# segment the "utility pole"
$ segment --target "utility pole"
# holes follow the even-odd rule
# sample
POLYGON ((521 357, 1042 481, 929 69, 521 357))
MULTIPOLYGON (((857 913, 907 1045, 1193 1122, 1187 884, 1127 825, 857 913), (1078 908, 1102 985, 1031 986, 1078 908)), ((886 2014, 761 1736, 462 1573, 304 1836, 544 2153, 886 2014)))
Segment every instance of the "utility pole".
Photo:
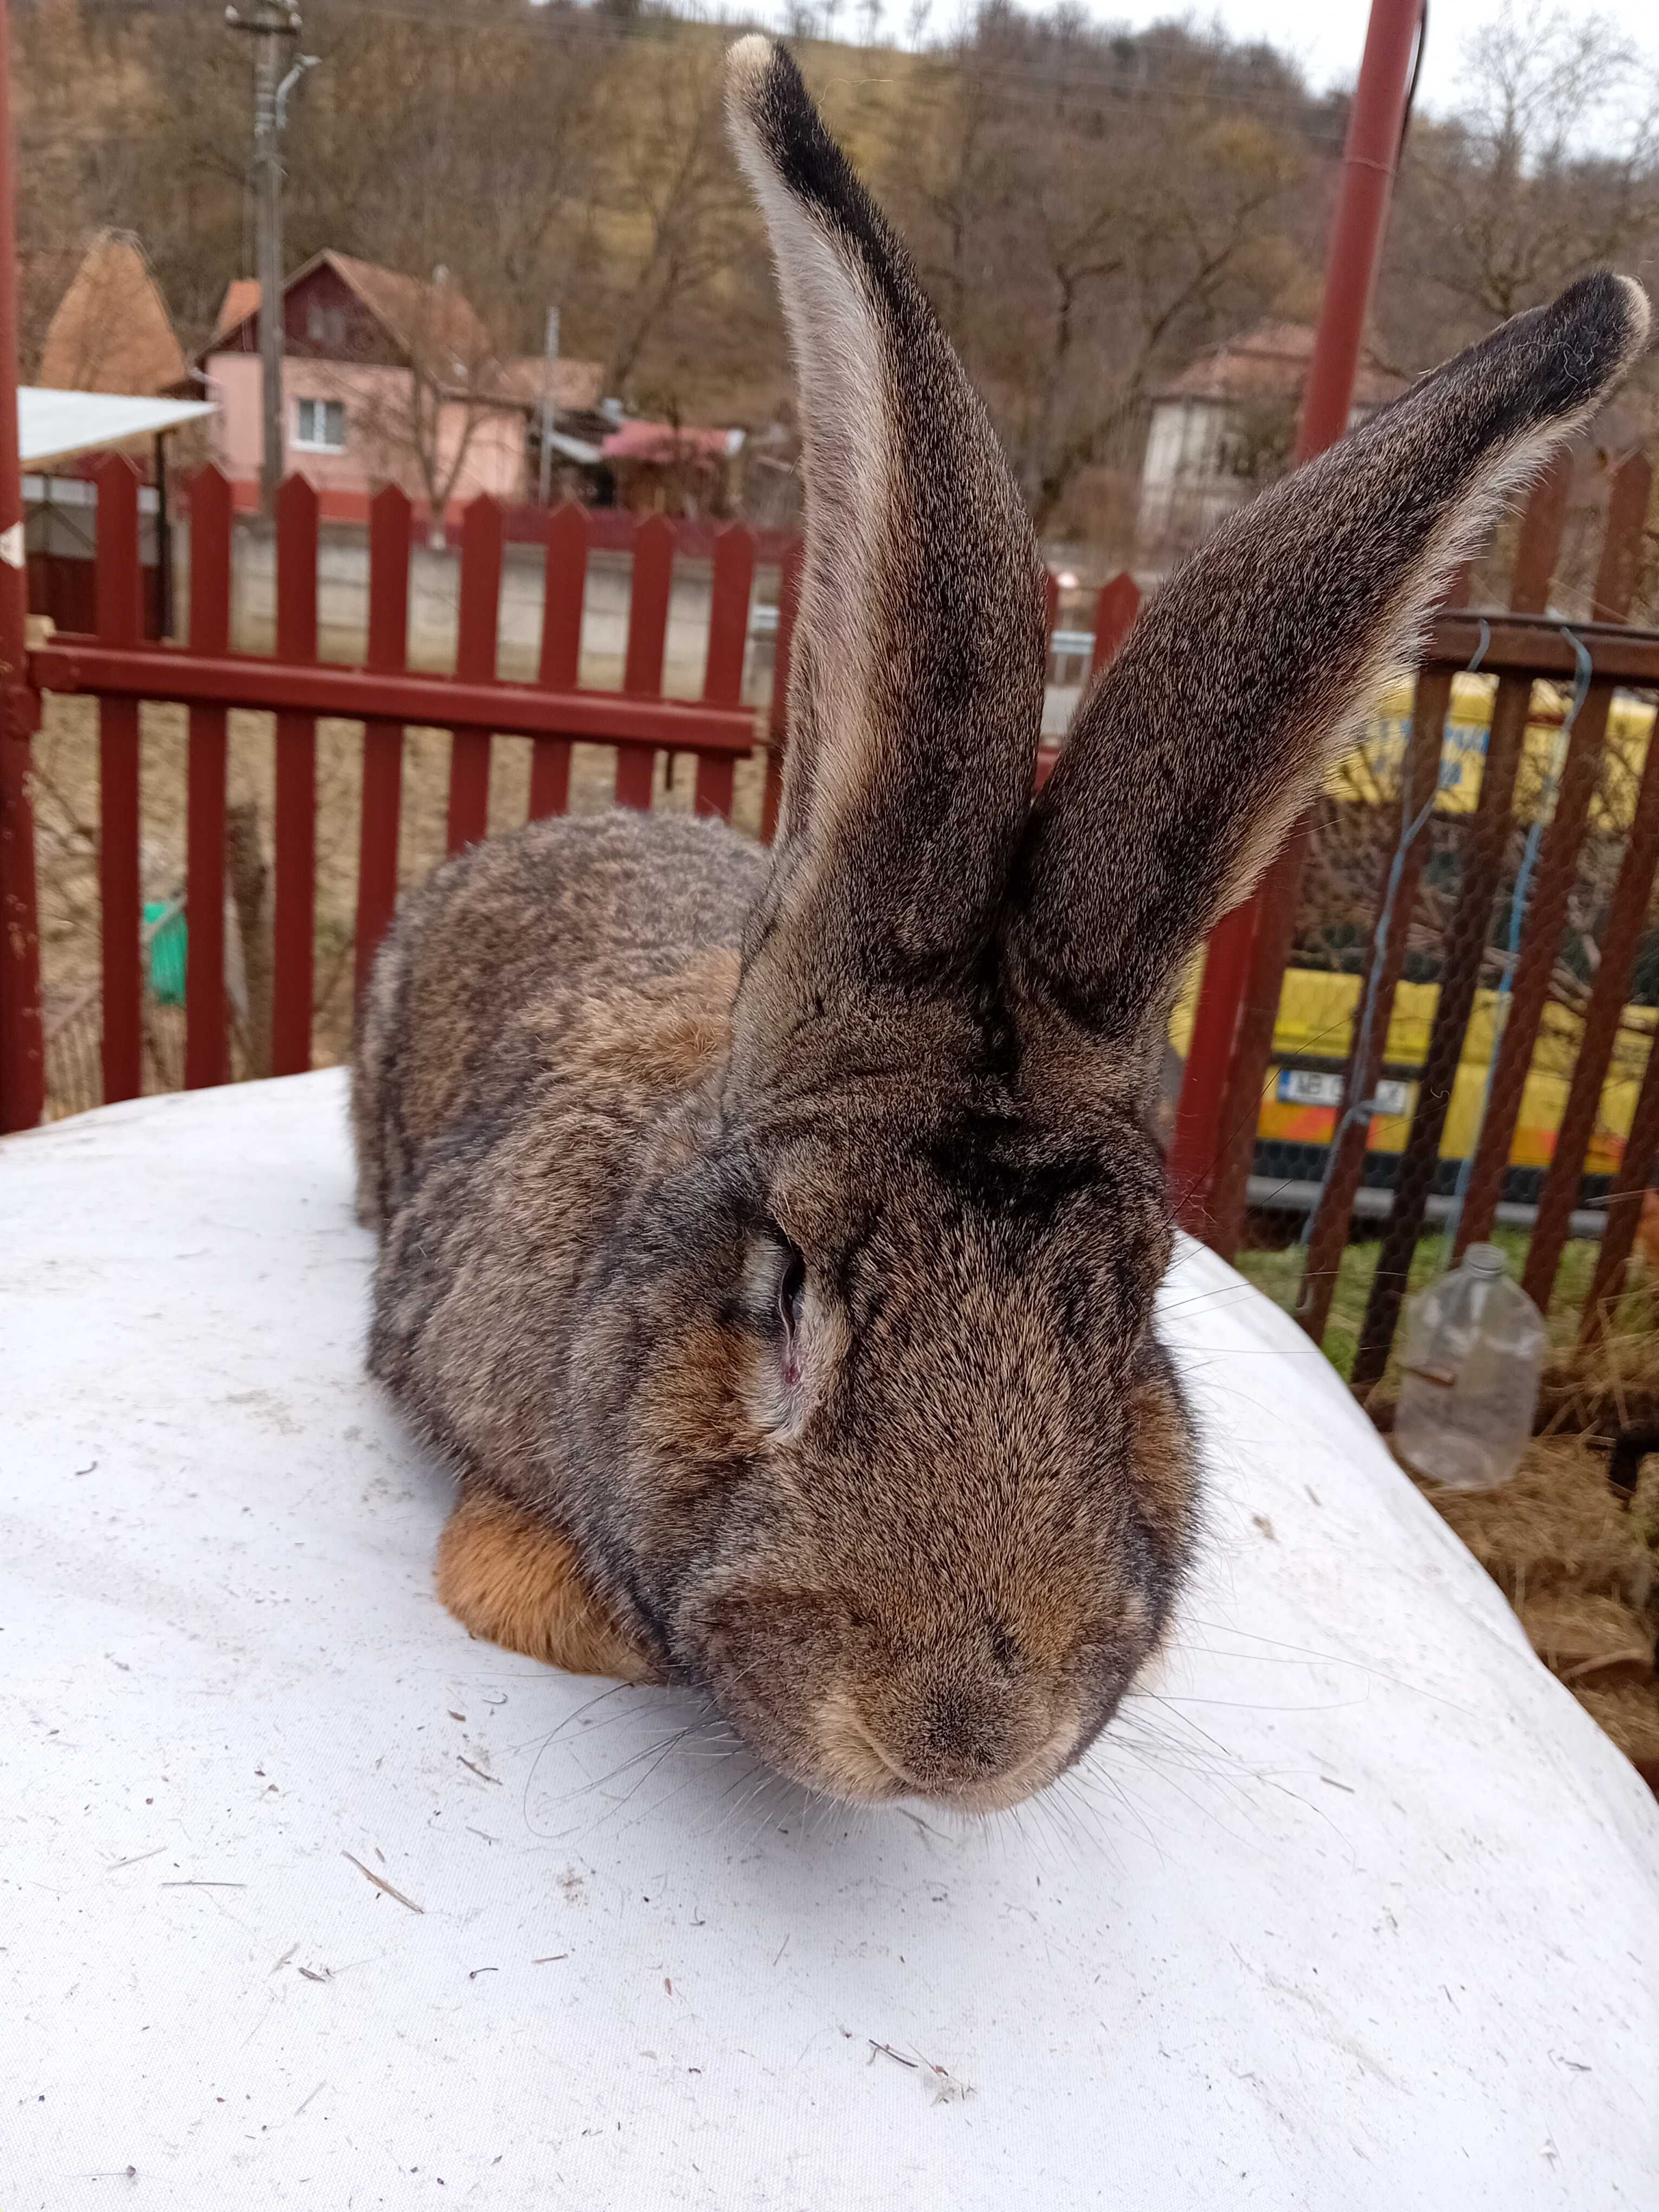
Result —
POLYGON ((256 198, 263 414, 261 499, 267 517, 274 514, 276 492, 284 471, 285 444, 282 380, 283 351, 281 133, 286 91, 307 63, 303 57, 285 78, 283 66, 289 44, 297 40, 301 28, 298 9, 285 0, 253 0, 246 9, 228 5, 225 20, 230 27, 250 33, 255 40, 255 78, 253 163, 256 198))
POLYGON ((554 365, 558 357, 560 344, 560 311, 556 306, 549 307, 546 319, 540 415, 539 469, 539 503, 544 508, 550 504, 553 453, 551 441, 556 412, 552 386, 554 365))
POLYGON ((31 1127, 41 1118, 45 1093, 34 834, 30 789, 31 738, 40 721, 39 697, 30 688, 26 648, 27 584, 17 419, 15 200, 9 92, 9 33, 6 0, 0 0, 0 1133, 31 1127))

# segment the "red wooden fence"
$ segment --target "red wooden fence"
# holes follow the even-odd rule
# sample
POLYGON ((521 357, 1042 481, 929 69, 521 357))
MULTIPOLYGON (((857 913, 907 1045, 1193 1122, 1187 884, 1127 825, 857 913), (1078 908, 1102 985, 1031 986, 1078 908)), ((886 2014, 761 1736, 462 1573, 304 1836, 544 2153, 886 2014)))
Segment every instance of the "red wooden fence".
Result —
MULTIPOLYGON (((202 703, 189 709, 187 752, 186 909, 191 920, 187 935, 185 1083, 191 1088, 212 1086, 229 1079, 229 1059, 225 1026, 225 852, 228 750, 226 708, 202 703)), ((199 477, 191 487, 190 507, 192 573, 189 638, 191 652, 204 658, 221 658, 228 653, 230 631, 231 514, 228 487, 215 472, 199 477)))
MULTIPOLYGON (((411 672, 407 657, 413 513, 401 491, 382 490, 371 508, 366 658, 362 668, 318 661, 318 499, 306 481, 290 477, 277 501, 276 653, 259 657, 231 651, 233 504, 228 483, 209 469, 191 484, 191 608, 187 641, 158 645, 143 638, 137 476, 123 459, 100 465, 94 634, 60 635, 29 656, 36 686, 99 700, 101 1085, 106 1102, 136 1096, 143 1076, 140 846, 140 705, 150 700, 188 708, 185 1084, 198 1088, 229 1079, 225 931, 228 712, 264 709, 275 716, 275 909, 270 1068, 289 1074, 311 1065, 316 915, 318 717, 352 720, 363 726, 354 976, 360 991, 396 904, 405 727, 434 726, 452 732, 445 844, 453 854, 485 834, 495 735, 530 739, 529 817, 562 812, 569 799, 573 742, 616 748, 615 798, 624 805, 651 805, 656 752, 692 757, 696 811, 730 817, 736 761, 766 747, 763 835, 776 823, 800 555, 793 543, 781 558, 772 706, 763 734, 741 696, 757 544, 742 526, 696 538, 713 559, 706 675, 696 702, 662 696, 674 568, 687 536, 662 517, 634 526, 632 583, 621 690, 584 690, 578 678, 592 517, 572 506, 546 517, 544 599, 537 679, 524 684, 497 677, 499 608, 507 525, 498 505, 477 501, 460 526, 459 625, 453 675, 411 672)), ((1576 728, 1511 1011, 1505 1066, 1524 1072, 1537 1026, 1535 1005, 1583 828, 1613 684, 1659 680, 1659 638, 1614 627, 1630 604, 1629 552, 1647 501, 1647 465, 1632 459, 1620 474, 1592 623, 1576 627, 1593 653, 1596 683, 1576 728)), ((1650 748, 1612 908, 1584 1045, 1544 1199, 1528 1287, 1547 1304, 1659 856, 1659 745, 1650 748)), ((1427 779, 1450 675, 1478 642, 1522 723, 1535 677, 1571 678, 1576 649, 1557 623, 1523 613, 1480 623, 1460 610, 1438 619, 1422 691, 1413 774, 1427 779)), ((1198 1220, 1207 1165, 1223 1151, 1241 1194, 1255 1134, 1253 1114, 1233 1128, 1226 1109, 1234 1039, 1206 1036, 1202 998, 1178 1111, 1170 1181, 1198 1220)), ((1654 1055, 1626 1153, 1597 1292, 1621 1279, 1637 1206, 1659 1147, 1659 1054, 1654 1055)), ((1477 1163, 1465 1234, 1483 1231, 1506 1153, 1513 1083, 1499 1080, 1503 1096, 1477 1163)), ((1139 611, 1138 587, 1121 574, 1097 596, 1091 675, 1115 655, 1139 611)), ((1546 580, 1554 563, 1553 482, 1535 495, 1524 545, 1546 580)), ((1348 1206, 1332 1206, 1309 1287, 1339 1259, 1348 1206)), ((1376 1364, 1392 1334, 1392 1314, 1367 1329, 1366 1359, 1376 1364)), ((1363 1130, 1340 1164, 1345 1200, 1363 1154, 1363 1130)), ((1416 1231, 1410 1199, 1393 1226, 1404 1250, 1416 1231)), ((11 861, 6 893, 15 907, 28 886, 11 861)), ((1229 951, 1224 924, 1210 948, 1209 969, 1229 951)), ((1206 1232, 1224 1245, 1233 1228, 1210 1217, 1206 1232)), ((1050 578, 1046 615, 1053 633, 1060 592, 1050 578)), ((1316 1295, 1306 1320, 1317 1333, 1325 1302, 1316 1295)), ((1485 925, 1471 930, 1472 960, 1485 943, 1485 925)))
MULTIPOLYGON (((103 1020, 102 1066, 105 1099, 113 1101, 137 1096, 142 1082, 139 824, 139 707, 137 696, 110 693, 100 698, 100 884, 103 1020)), ((112 650, 137 650, 140 638, 137 476, 125 461, 100 474, 96 568, 99 634, 112 650)))
MULTIPOLYGON (((191 485, 191 585, 188 642, 181 647, 145 642, 141 633, 137 476, 126 460, 112 457, 98 469, 97 629, 92 636, 58 635, 32 655, 33 680, 44 690, 93 695, 99 700, 103 1097, 113 1103, 141 1089, 140 707, 144 701, 181 702, 188 708, 186 899, 189 917, 185 1079, 194 1088, 228 1079, 224 931, 227 711, 233 707, 275 710, 275 896, 271 1071, 295 1073, 310 1066, 316 889, 316 722, 320 714, 362 720, 365 738, 355 971, 360 987, 396 904, 404 727, 412 723, 453 732, 446 846, 453 854, 487 828, 492 733, 528 736, 533 742, 530 815, 560 812, 568 802, 571 742, 581 738, 617 748, 617 799, 648 807, 655 751, 665 748, 695 757, 696 808, 730 816, 735 761, 754 750, 755 717, 739 702, 756 550, 745 530, 726 530, 714 543, 709 651, 702 702, 666 701, 660 692, 676 544, 674 526, 655 518, 638 528, 623 692, 582 691, 577 683, 589 518, 571 507, 550 518, 539 680, 529 686, 496 678, 497 623, 504 539, 501 509, 482 499, 467 512, 462 536, 459 646, 453 677, 416 674, 406 667, 412 509, 401 491, 383 490, 372 511, 367 662, 360 670, 317 661, 318 503, 310 484, 297 476, 281 487, 276 514, 276 651, 271 658, 230 651, 233 499, 228 481, 210 468, 191 485)), ((790 604, 781 616, 778 661, 787 670, 790 604)))
MULTIPOLYGON (((228 710, 268 709, 275 720, 273 991, 269 1066, 278 1075, 311 1065, 316 901, 318 716, 359 720, 364 731, 353 983, 360 992, 397 903, 404 727, 433 726, 452 732, 445 847, 453 854, 486 833, 494 735, 530 738, 529 818, 562 812, 568 802, 573 741, 614 745, 617 802, 648 809, 658 750, 693 758, 695 811, 731 817, 736 762, 756 749, 756 720, 741 698, 758 540, 744 526, 689 532, 659 516, 631 526, 632 579, 621 690, 582 690, 578 672, 592 516, 569 505, 544 518, 545 580, 538 670, 533 685, 497 677, 499 606, 508 521, 498 503, 480 498, 462 518, 457 659, 450 677, 410 672, 407 654, 413 509, 401 490, 386 488, 371 505, 366 658, 361 669, 318 661, 318 496, 303 477, 285 481, 276 509, 276 653, 255 657, 231 650, 234 496, 227 479, 210 467, 190 483, 191 592, 188 638, 181 647, 146 640, 143 628, 137 472, 113 456, 97 465, 96 629, 86 635, 61 634, 33 653, 31 674, 40 689, 99 700, 102 1095, 106 1103, 137 1096, 143 1082, 140 842, 141 705, 148 700, 187 708, 185 1085, 195 1089, 229 1079, 224 908, 228 710), (706 672, 699 702, 662 696, 675 560, 688 543, 713 556, 706 672)), ((800 553, 798 542, 763 548, 782 557, 762 828, 769 838, 776 819, 800 553)), ((1115 653, 1140 603, 1133 580, 1121 574, 1100 592, 1091 667, 1115 653)), ((1060 590, 1049 579, 1047 622, 1053 631, 1060 590)))

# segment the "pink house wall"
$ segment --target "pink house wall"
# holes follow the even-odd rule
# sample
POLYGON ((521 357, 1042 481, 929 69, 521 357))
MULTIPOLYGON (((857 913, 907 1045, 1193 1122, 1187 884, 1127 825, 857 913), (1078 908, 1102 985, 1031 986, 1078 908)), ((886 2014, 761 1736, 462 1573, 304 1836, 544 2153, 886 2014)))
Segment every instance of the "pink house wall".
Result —
MULTIPOLYGON (((303 476, 316 488, 325 519, 362 520, 373 493, 387 481, 397 481, 417 504, 425 498, 417 465, 387 430, 407 413, 408 374, 401 368, 289 357, 283 363, 287 468, 303 476), (301 399, 340 400, 345 408, 345 449, 337 454, 297 446, 297 403, 301 399)), ((257 355, 222 351, 207 358, 208 396, 218 401, 216 460, 238 489, 239 504, 256 506, 262 448, 261 365, 257 355)), ((450 514, 480 493, 512 501, 524 495, 525 427, 522 412, 501 409, 477 416, 450 501, 450 514)), ((469 410, 462 402, 448 402, 442 407, 438 447, 444 472, 466 430, 469 410)))

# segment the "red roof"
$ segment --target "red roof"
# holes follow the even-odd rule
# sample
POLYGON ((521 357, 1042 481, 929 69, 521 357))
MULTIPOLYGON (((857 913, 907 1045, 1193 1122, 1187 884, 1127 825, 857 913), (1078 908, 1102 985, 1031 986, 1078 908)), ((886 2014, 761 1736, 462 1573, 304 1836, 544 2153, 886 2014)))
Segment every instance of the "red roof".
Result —
POLYGON ((142 396, 164 392, 185 379, 189 366, 177 339, 166 304, 137 244, 123 234, 105 230, 90 244, 49 323, 36 374, 39 384, 58 389, 142 396))
POLYGON ((723 428, 637 421, 626 422, 602 441, 601 451, 604 459, 665 464, 689 459, 725 459, 732 450, 732 434, 723 428))
MULTIPOLYGON (((441 355, 451 360, 456 377, 471 376, 495 359, 490 333, 471 305, 453 285, 416 278, 325 248, 284 280, 284 295, 323 264, 331 267, 405 354, 441 355)), ((228 287, 212 344, 219 351, 260 309, 260 288, 257 281, 238 279, 228 287)))
MULTIPOLYGON (((1261 394, 1297 395, 1304 382, 1316 335, 1312 326, 1296 323, 1267 323, 1201 356, 1157 394, 1157 398, 1237 401, 1261 394)), ((1405 380, 1361 362, 1355 385, 1354 404, 1367 407, 1381 405, 1405 389, 1405 380)))
POLYGON ((216 319, 212 345, 215 349, 221 348, 222 340, 258 313, 260 294, 258 279, 232 279, 228 284, 216 319))

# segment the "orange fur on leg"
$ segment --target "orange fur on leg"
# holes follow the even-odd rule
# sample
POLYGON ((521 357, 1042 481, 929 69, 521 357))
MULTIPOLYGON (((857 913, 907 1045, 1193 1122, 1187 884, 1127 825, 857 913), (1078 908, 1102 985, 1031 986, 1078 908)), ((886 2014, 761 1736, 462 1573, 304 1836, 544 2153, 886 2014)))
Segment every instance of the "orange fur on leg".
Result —
POLYGON ((444 1529, 438 1548, 434 1581, 441 1601, 472 1634, 567 1670, 640 1683, 659 1679, 651 1662, 621 1632, 581 1580, 574 1550, 567 1540, 522 1509, 487 1492, 462 1495, 444 1529))

